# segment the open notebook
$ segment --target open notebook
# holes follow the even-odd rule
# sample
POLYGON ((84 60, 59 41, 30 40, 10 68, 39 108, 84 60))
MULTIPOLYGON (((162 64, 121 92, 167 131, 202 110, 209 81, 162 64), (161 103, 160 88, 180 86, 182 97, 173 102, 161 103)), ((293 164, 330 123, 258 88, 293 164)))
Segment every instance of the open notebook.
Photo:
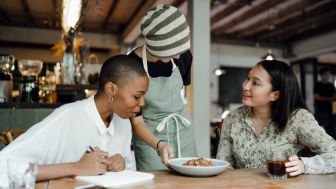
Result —
POLYGON ((150 173, 146 173, 128 170, 123 170, 125 171, 115 172, 107 172, 106 174, 97 176, 77 176, 76 179, 80 180, 100 186, 108 188, 118 188, 137 183, 148 181, 153 179, 154 175, 150 173))

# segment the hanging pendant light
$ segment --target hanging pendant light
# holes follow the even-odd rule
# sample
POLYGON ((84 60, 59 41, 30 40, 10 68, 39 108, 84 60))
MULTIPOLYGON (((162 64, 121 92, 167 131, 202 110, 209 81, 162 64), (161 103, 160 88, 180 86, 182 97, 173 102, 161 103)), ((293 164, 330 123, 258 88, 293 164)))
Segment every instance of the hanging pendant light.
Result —
POLYGON ((218 67, 220 68, 215 68, 217 69, 213 70, 213 72, 216 76, 220 76, 225 74, 226 73, 225 69, 218 67))
POLYGON ((268 49, 268 53, 260 58, 264 59, 262 60, 275 60, 276 59, 274 55, 275 54, 273 54, 271 49, 268 49))

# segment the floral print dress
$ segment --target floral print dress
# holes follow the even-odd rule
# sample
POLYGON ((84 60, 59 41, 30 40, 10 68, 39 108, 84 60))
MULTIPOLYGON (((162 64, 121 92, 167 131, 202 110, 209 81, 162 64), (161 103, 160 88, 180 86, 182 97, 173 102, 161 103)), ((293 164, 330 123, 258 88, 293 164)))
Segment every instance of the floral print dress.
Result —
POLYGON ((250 115, 252 109, 246 106, 242 106, 232 112, 225 118, 219 144, 217 155, 217 159, 225 160, 229 162, 233 168, 259 168, 266 167, 266 154, 269 149, 275 150, 280 149, 285 150, 290 156, 295 155, 306 146, 317 155, 313 157, 301 157, 304 163, 306 172, 315 174, 324 173, 331 173, 336 172, 336 141, 325 132, 323 128, 319 126, 313 115, 308 111, 304 109, 300 109, 293 114, 284 131, 280 132, 271 120, 270 120, 257 137, 250 115))

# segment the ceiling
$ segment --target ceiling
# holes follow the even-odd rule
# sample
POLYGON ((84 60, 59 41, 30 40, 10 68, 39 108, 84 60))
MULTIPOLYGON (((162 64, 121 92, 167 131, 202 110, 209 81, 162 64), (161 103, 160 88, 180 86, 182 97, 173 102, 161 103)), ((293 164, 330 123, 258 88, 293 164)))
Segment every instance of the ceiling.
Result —
MULTIPOLYGON (((287 44, 329 31, 336 30, 336 0, 211 0, 211 33, 212 41, 231 40, 257 42, 264 42, 278 44, 287 44)), ((136 38, 140 35, 139 23, 146 11, 155 4, 164 2, 176 6, 187 15, 187 4, 188 0, 88 0, 88 4, 81 28, 82 32, 91 32, 95 33, 116 35, 119 42, 132 44, 136 38)), ((61 30, 61 0, 1 0, 0 9, 0 26, 14 26, 30 28, 44 28, 61 30)), ((0 38, 0 43, 5 44, 22 44, 25 42, 19 41, 7 41, 0 38)))
POLYGON ((235 1, 229 1, 230 3, 223 4, 212 8, 211 27, 211 33, 213 37, 241 39, 243 40, 262 41, 280 43, 290 43, 295 41, 313 36, 318 34, 336 29, 336 1, 332 0, 237 0, 235 1))

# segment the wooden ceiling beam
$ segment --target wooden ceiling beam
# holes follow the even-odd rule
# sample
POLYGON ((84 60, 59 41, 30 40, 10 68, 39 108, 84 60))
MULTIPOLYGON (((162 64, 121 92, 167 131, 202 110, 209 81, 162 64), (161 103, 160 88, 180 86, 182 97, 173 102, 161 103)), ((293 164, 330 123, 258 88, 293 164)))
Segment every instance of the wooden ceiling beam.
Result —
POLYGON ((309 38, 319 35, 321 35, 330 31, 335 31, 336 29, 336 17, 331 18, 333 19, 327 21, 327 23, 323 23, 323 24, 319 22, 319 26, 317 27, 312 28, 309 30, 302 33, 297 33, 285 39, 281 39, 278 41, 286 41, 293 42, 309 38))
POLYGON ((144 4, 143 2, 141 9, 137 12, 129 23, 126 27, 123 32, 122 37, 123 42, 127 44, 132 43, 133 43, 136 38, 140 35, 140 24, 141 20, 148 10, 149 9, 158 1, 155 0, 146 0, 144 4))
POLYGON ((294 38, 300 35, 304 35, 304 33, 308 33, 311 30, 319 30, 323 27, 327 25, 333 25, 335 29, 336 27, 336 10, 332 10, 328 12, 326 12, 316 17, 310 18, 306 20, 304 20, 294 27, 291 27, 288 31, 287 29, 286 35, 281 35, 281 34, 273 38, 274 41, 283 41, 281 40, 289 41, 294 38))
POLYGON ((315 3, 316 3, 316 0, 301 0, 287 7, 283 10, 280 11, 275 14, 271 15, 270 17, 266 17, 263 19, 261 19, 255 23, 245 28, 240 32, 236 33, 238 36, 239 37, 243 37, 247 36, 252 35, 258 31, 267 28, 268 25, 270 21, 277 22, 277 20, 280 20, 286 17, 294 14, 297 12, 301 11, 306 8, 310 6, 315 3))
POLYGON ((123 31, 122 35, 121 36, 121 40, 126 44, 132 44, 138 38, 141 33, 140 27, 140 23, 143 17, 149 9, 155 5, 164 3, 166 4, 170 4, 170 5, 176 2, 178 0, 145 0, 144 3, 142 3, 141 2, 142 6, 136 13, 131 20, 127 25, 123 31))
POLYGON ((285 1, 277 0, 265 0, 265 1, 258 5, 254 7, 253 7, 238 17, 233 19, 227 23, 213 30, 215 31, 212 31, 216 34, 225 33, 226 30, 230 29, 239 24, 242 22, 246 21, 246 20, 255 16, 263 12, 268 10, 273 7, 278 5, 279 4, 284 2, 285 1))
POLYGON ((252 3, 255 0, 238 0, 230 4, 225 8, 221 11, 215 15, 211 17, 211 25, 219 21, 225 17, 233 13, 243 7, 252 3))
POLYGON ((34 22, 34 20, 31 14, 30 8, 27 2, 27 0, 21 0, 21 4, 24 10, 24 12, 26 16, 30 22, 34 22))
MULTIPOLYGON (((38 28, 17 27, 5 26, 0 26, 0 44, 2 40, 3 41, 19 43, 36 44, 52 45, 59 41, 63 30, 54 30, 38 28)), ((107 34, 87 32, 83 32, 83 38, 87 40, 90 44, 90 47, 104 49, 109 49, 114 48, 120 46, 120 44, 118 41, 118 36, 111 34, 107 34)))
POLYGON ((52 21, 51 26, 56 27, 58 26, 57 21, 57 15, 59 14, 58 11, 60 11, 60 7, 61 3, 60 4, 59 0, 52 0, 52 9, 53 7, 52 14, 52 21))
POLYGON ((102 25, 102 29, 106 29, 108 22, 113 13, 120 1, 121 0, 114 0, 111 5, 109 9, 108 13, 104 20, 102 25))
POLYGON ((320 15, 324 15, 329 12, 334 10, 334 7, 336 7, 336 1, 332 0, 330 1, 310 10, 303 10, 301 15, 286 20, 282 22, 275 25, 275 29, 271 30, 264 30, 256 34, 257 38, 267 40, 271 39, 276 36, 281 35, 288 35, 288 31, 289 31, 296 28, 303 27, 303 23, 309 23, 309 20, 311 20, 320 15))
POLYGON ((127 27, 132 21, 133 20, 134 20, 137 15, 137 14, 142 8, 143 2, 145 0, 140 0, 142 1, 141 4, 140 2, 138 6, 128 20, 126 24, 127 27))

